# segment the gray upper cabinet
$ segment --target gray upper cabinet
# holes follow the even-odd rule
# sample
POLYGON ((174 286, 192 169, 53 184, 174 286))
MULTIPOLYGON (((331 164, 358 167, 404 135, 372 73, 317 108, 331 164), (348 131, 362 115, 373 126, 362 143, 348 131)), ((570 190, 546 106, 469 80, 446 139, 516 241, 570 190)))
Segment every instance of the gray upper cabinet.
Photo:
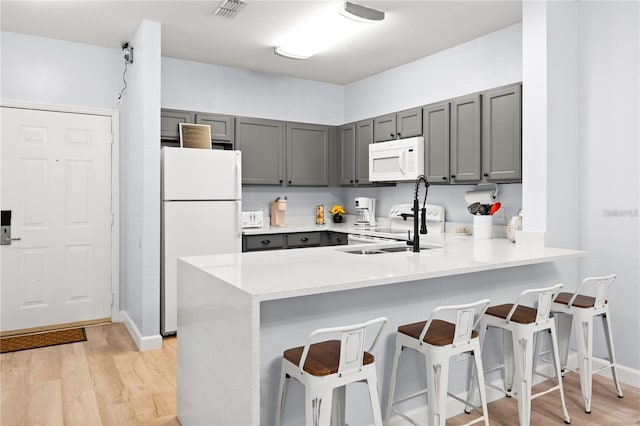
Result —
POLYGON ((381 142, 395 139, 412 137, 422 135, 422 108, 415 108, 374 118, 375 142, 381 142))
POLYGON ((235 117, 215 114, 208 114, 196 113, 195 120, 196 124, 202 124, 209 125, 211 129, 211 140, 215 141, 233 143, 234 139, 234 118, 235 117))
POLYGON ((442 102, 436 104, 428 105, 423 108, 423 118, 425 146, 425 174, 430 183, 449 183, 450 169, 450 102, 442 102))
POLYGON ((521 153, 521 85, 517 84, 484 92, 483 97, 483 121, 482 158, 483 180, 492 182, 497 181, 518 181, 522 179, 521 153))
POLYGON ((242 151, 242 168, 243 184, 272 185, 281 185, 284 181, 285 141, 285 122, 251 118, 243 118, 237 117, 235 130, 236 148, 242 151))
POLYGON ((342 126, 338 128, 338 135, 340 174, 340 185, 345 186, 355 186, 370 185, 369 176, 369 146, 373 141, 373 119, 363 121, 342 126))
POLYGON ((373 143, 374 137, 374 119, 368 119, 356 123, 355 128, 355 135, 356 149, 355 160, 356 184, 361 185, 368 185, 372 183, 369 180, 369 145, 373 143))
POLYGON ((481 181, 481 94, 473 94, 475 95, 458 98, 451 101, 451 137, 450 141, 451 169, 451 180, 455 183, 472 183, 481 181))
POLYGON ((296 186, 329 186, 329 126, 298 123, 287 123, 286 144, 287 148, 286 165, 287 185, 296 186))
POLYGON ((346 186, 355 185, 356 175, 356 145, 355 124, 351 123, 338 128, 338 144, 340 181, 340 185, 346 186))
POLYGON ((194 113, 187 111, 172 110, 166 109, 161 109, 161 139, 164 140, 179 141, 179 123, 194 123, 194 113))

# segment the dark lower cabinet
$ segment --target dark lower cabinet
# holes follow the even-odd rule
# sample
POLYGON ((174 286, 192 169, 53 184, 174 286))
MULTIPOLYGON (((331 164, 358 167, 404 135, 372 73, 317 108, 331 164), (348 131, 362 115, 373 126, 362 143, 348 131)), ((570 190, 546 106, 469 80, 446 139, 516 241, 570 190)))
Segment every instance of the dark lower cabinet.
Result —
POLYGON ((330 231, 316 231, 312 232, 303 232, 275 234, 243 235, 243 241, 242 248, 243 252, 283 249, 343 245, 348 243, 347 234, 330 231))

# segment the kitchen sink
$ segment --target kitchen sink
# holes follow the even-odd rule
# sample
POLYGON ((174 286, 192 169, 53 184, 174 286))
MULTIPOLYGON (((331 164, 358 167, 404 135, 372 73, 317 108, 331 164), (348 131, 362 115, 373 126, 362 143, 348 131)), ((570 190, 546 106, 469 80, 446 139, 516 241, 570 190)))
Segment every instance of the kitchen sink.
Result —
MULTIPOLYGON (((399 252, 404 252, 413 251, 413 247, 409 246, 397 246, 393 247, 379 248, 381 249, 379 250, 390 253, 399 252)), ((422 251, 430 249, 440 248, 442 247, 436 246, 421 246, 419 251, 422 251)))
POLYGON ((357 249, 353 250, 341 250, 339 251, 344 251, 346 253, 362 255, 382 254, 386 253, 385 252, 378 249, 357 249))

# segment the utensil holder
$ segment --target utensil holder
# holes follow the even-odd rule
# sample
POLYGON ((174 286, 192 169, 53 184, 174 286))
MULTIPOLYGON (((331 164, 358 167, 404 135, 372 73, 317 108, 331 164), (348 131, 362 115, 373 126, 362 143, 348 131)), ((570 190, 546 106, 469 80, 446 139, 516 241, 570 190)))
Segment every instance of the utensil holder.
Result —
POLYGON ((473 218, 473 234, 474 238, 479 239, 491 239, 493 232, 492 215, 474 215, 473 218))

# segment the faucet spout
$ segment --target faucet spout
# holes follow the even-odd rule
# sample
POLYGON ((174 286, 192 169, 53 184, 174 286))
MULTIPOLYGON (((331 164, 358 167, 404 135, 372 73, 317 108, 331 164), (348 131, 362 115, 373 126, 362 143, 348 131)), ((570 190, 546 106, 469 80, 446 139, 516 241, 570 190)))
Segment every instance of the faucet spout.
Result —
POLYGON ((420 252, 420 247, 419 234, 427 234, 426 221, 426 201, 428 190, 430 185, 425 175, 421 175, 416 179, 413 203, 413 222, 414 234, 413 239, 409 244, 413 246, 413 252, 420 252), (422 181, 425 187, 425 193, 422 208, 419 207, 419 188, 422 181), (420 220, 420 229, 418 223, 420 220))

